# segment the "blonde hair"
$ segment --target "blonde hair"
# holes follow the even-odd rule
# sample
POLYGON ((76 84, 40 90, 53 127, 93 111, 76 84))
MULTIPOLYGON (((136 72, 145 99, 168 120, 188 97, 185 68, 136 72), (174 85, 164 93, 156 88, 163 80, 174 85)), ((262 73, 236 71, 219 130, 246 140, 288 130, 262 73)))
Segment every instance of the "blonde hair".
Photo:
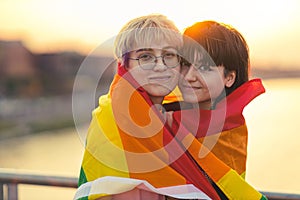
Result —
POLYGON ((176 48, 180 48, 183 44, 182 40, 182 36, 180 32, 173 22, 163 15, 159 14, 151 14, 145 16, 139 17, 131 20, 126 24, 125 24, 116 37, 114 45, 114 54, 116 58, 121 58, 125 56, 125 54, 137 48, 150 48, 152 44, 156 42, 160 43, 160 41, 165 41, 171 44, 176 48))

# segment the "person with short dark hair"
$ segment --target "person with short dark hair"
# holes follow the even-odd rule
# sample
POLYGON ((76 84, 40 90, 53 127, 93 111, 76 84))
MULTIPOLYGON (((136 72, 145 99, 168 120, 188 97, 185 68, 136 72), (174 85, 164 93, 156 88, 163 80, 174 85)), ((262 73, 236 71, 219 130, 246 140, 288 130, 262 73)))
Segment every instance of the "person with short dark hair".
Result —
POLYGON ((182 141, 191 157, 195 160, 214 186, 222 199, 264 199, 265 197, 257 191, 244 180, 246 171, 247 145, 248 133, 247 128, 243 114, 243 108, 256 97, 264 92, 265 90, 260 79, 255 79, 249 80, 249 54, 248 46, 243 36, 234 28, 228 25, 214 21, 203 21, 186 28, 184 32, 184 46, 181 53, 182 58, 181 75, 179 82, 179 87, 184 101, 164 105, 168 111, 167 116, 168 122, 175 134, 181 135, 182 141))

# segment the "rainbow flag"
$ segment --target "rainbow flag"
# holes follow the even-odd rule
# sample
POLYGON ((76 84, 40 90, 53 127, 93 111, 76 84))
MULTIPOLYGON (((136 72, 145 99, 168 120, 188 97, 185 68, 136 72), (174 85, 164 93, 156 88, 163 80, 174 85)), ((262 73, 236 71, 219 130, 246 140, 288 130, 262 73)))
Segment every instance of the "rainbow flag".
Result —
POLYGON ((243 111, 246 105, 247 105, 256 97, 265 92, 261 79, 253 79, 243 84, 220 102, 219 102, 214 110, 201 110, 196 108, 177 111, 173 112, 173 122, 172 127, 175 134, 178 130, 179 126, 185 126, 205 147, 210 149, 219 159, 229 166, 243 177, 245 177, 246 167, 247 148, 248 132, 245 120, 243 115, 243 111))
POLYGON ((202 190, 207 198, 216 199, 220 199, 210 182, 196 164, 185 151, 181 144, 174 139, 169 127, 165 126, 165 122, 162 113, 159 112, 151 102, 147 94, 122 67, 119 67, 118 72, 114 79, 108 94, 100 97, 99 102, 99 106, 94 110, 86 141, 86 147, 80 173, 78 193, 79 195, 78 199, 94 199, 112 194, 107 192, 85 191, 92 188, 86 186, 91 182, 99 180, 99 178, 115 177, 128 178, 132 180, 143 180, 147 182, 156 189, 172 191, 174 189, 175 193, 162 193, 175 197, 198 197, 194 190, 187 189, 192 187, 197 188, 199 195, 202 190), (177 194, 179 187, 181 192, 177 194), (84 194, 80 193, 85 190, 84 194), (173 141, 168 145, 169 141, 173 141))
POLYGON ((245 106, 249 104, 255 97, 265 92, 265 90, 260 79, 254 79, 247 82, 239 87, 223 100, 219 102, 214 110, 209 110, 191 109, 176 111, 173 114, 173 122, 172 127, 177 136, 193 158, 206 173, 217 185, 229 199, 265 199, 265 197, 254 189, 244 180, 246 167, 247 145, 247 140, 248 134, 245 120, 242 113, 245 106))
POLYGON ((177 126, 176 135, 166 123, 163 114, 159 112, 151 102, 147 94, 122 67, 119 67, 108 94, 100 97, 99 106, 94 110, 86 141, 86 147, 82 163, 78 189, 74 199, 96 199, 112 195, 115 196, 133 192, 138 189, 155 194, 159 194, 161 198, 165 195, 176 198, 189 199, 221 199, 212 184, 213 180, 229 199, 263 199, 264 197, 252 187, 237 173, 206 148, 185 126, 177 126), (204 157, 198 155, 203 150, 207 151, 204 157))

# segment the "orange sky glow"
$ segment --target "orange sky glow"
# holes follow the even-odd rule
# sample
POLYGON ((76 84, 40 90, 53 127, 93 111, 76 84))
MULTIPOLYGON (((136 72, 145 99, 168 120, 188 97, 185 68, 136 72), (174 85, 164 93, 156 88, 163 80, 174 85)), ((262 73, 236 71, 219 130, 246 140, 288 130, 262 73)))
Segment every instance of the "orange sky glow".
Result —
MULTIPOLYGON (((282 0, 264 1, 256 0, 243 2, 235 0, 223 1, 209 1, 197 0, 151 1, 145 2, 134 0, 121 1, 113 0, 103 2, 94 0, 1 0, 0 3, 0 40, 22 40, 29 49, 34 52, 75 51, 82 53, 87 54, 101 44, 115 36, 123 25, 129 20, 135 17, 152 13, 160 13, 168 16, 183 31, 185 27, 192 25, 195 21, 210 20, 214 20, 229 24, 238 29, 245 37, 249 45, 252 66, 266 67, 267 68, 273 67, 300 68, 300 60, 296 54, 299 50, 300 44, 300 15, 298 11, 300 7, 300 2, 294 0, 280 1, 282 0)), ((103 52, 111 51, 103 48, 103 52)))

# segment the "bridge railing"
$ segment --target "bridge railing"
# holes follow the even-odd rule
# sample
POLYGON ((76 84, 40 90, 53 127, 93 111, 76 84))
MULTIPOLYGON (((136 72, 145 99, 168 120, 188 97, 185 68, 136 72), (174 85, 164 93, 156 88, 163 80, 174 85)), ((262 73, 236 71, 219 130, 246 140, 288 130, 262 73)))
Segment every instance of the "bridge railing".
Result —
POLYGON ((53 186, 58 187, 77 188, 78 179, 74 177, 57 176, 43 175, 26 172, 22 172, 14 170, 4 169, 0 169, 0 200, 18 200, 18 185, 21 184, 37 185, 42 186, 53 186))
MULTIPOLYGON (((18 200, 18 184, 24 184, 44 186, 62 187, 73 188, 77 188, 78 179, 75 177, 58 176, 44 175, 28 172, 22 172, 14 170, 4 169, 0 169, 0 200, 18 200)), ((273 192, 261 192, 268 197, 269 200, 300 200, 300 194, 277 193, 273 192)))

